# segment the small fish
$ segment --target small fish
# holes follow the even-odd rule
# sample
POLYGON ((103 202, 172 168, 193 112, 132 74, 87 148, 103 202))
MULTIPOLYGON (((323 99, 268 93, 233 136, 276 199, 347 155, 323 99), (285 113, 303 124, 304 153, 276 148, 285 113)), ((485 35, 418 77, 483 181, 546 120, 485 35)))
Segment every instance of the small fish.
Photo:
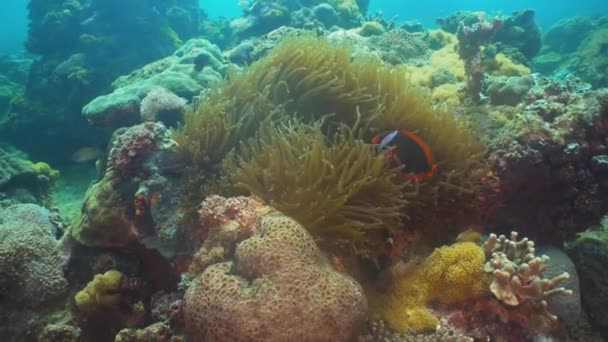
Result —
POLYGON ((71 157, 71 161, 78 163, 84 163, 89 162, 93 160, 96 160, 104 155, 104 153, 101 149, 92 147, 82 147, 73 153, 71 157))
POLYGON ((419 137, 410 131, 402 129, 392 131, 385 135, 378 135, 372 138, 372 144, 378 145, 396 163, 404 167, 402 174, 403 177, 409 179, 424 179, 433 176, 437 166, 433 161, 430 147, 419 137))
POLYGON ((249 7, 250 3, 249 0, 240 0, 242 1, 238 1, 238 5, 241 9, 245 9, 249 7))

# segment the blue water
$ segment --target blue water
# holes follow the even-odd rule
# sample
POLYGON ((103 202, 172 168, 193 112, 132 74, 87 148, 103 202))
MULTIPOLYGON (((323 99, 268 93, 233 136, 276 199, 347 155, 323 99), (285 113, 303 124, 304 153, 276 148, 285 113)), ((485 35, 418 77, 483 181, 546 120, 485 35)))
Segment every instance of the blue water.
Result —
MULTIPOLYGON (((451 1, 447 0, 408 1, 403 0, 372 0, 370 6, 370 12, 381 10, 387 18, 398 16, 400 20, 419 20, 427 27, 434 27, 435 17, 447 15, 457 10, 480 10, 488 12, 501 12, 508 15, 515 10, 523 8, 534 8, 537 12, 537 21, 542 28, 546 29, 561 18, 582 15, 608 14, 608 0, 584 0, 580 1, 562 0, 558 1, 546 0, 531 1, 527 0, 492 1, 484 0, 451 1)), ((14 52, 22 50, 27 31, 26 0, 1 0, 0 5, 0 46, 0 53, 14 52)), ((201 7, 213 18, 222 16, 231 18, 241 15, 241 10, 238 6, 238 0, 200 0, 201 7)))
POLYGON ((26 38, 27 30, 27 17, 26 6, 28 1, 24 0, 2 0, 0 3, 0 54, 12 52, 16 52, 24 50, 24 42, 26 38))
MULTIPOLYGON (((525 0, 505 0, 501 1, 479 0, 454 1, 444 0, 428 0, 420 1, 398 0, 371 0, 369 11, 373 13, 380 9, 387 18, 398 16, 400 20, 411 20, 416 19, 420 21, 427 27, 431 28, 435 26, 435 18, 439 16, 445 16, 457 10, 464 10, 494 12, 501 12, 505 15, 522 8, 531 8, 537 10, 537 22, 544 30, 561 18, 583 15, 608 14, 608 0, 584 0, 580 1, 564 0, 539 0, 535 1, 525 0)), ((237 0, 228 1, 208 0, 200 0, 201 6, 209 13, 210 17, 237 17, 241 12, 237 0)))

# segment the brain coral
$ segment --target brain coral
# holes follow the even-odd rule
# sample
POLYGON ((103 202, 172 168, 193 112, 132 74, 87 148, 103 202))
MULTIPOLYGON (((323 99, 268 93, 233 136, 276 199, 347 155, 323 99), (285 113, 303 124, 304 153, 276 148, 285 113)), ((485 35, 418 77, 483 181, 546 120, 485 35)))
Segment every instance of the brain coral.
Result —
POLYGON ((54 238, 58 228, 53 222, 51 213, 45 208, 32 204, 18 204, 0 209, 0 306, 4 309, 12 308, 35 307, 61 295, 66 288, 67 283, 62 270, 62 261, 58 241, 54 238))
MULTIPOLYGON (((365 318, 367 304, 361 286, 348 276, 334 270, 323 256, 308 232, 294 220, 267 208, 261 210, 251 236, 236 245, 234 259, 209 265, 195 280, 184 296, 184 309, 187 331, 194 340, 225 341, 346 341, 352 336, 354 327, 365 318)), ((224 225, 228 229, 234 229, 236 222, 230 222, 224 225)))

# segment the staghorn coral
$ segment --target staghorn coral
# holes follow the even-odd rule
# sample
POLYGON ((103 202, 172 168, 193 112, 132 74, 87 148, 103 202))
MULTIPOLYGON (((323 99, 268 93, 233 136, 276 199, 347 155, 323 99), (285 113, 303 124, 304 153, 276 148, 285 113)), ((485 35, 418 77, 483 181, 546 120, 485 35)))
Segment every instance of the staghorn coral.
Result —
MULTIPOLYGON (((449 112, 434 108, 422 92, 409 84, 406 69, 402 67, 393 68, 374 59, 364 58, 351 61, 349 49, 345 45, 333 46, 326 40, 308 36, 287 38, 277 48, 239 75, 231 74, 222 85, 203 98, 185 117, 185 126, 173 135, 182 150, 194 160, 191 179, 197 179, 186 196, 187 202, 192 203, 201 196, 200 187, 215 175, 222 174, 221 162, 231 150, 238 156, 242 142, 254 136, 264 122, 277 123, 294 116, 308 124, 324 118, 323 130, 332 141, 339 125, 353 126, 359 121, 361 138, 367 142, 376 134, 398 128, 410 129, 428 143, 438 164, 438 175, 422 182, 406 184, 404 191, 411 199, 405 212, 410 219, 407 223, 422 230, 455 227, 454 222, 467 218, 473 209, 472 202, 478 189, 478 180, 484 173, 479 157, 484 147, 471 133, 464 122, 449 112)), ((253 170, 249 178, 262 177, 261 170, 253 170)))
POLYGON ((398 169, 387 170, 385 155, 377 153, 374 147, 354 138, 352 131, 342 127, 332 141, 327 141, 319 125, 296 124, 277 127, 264 126, 257 137, 242 148, 238 164, 227 168, 227 178, 222 184, 233 184, 238 189, 243 189, 297 220, 315 237, 350 241, 360 252, 378 251, 388 233, 399 229, 405 204, 403 193, 403 183, 398 174, 398 169), (265 170, 262 178, 257 170, 265 170))
POLYGON ((536 256, 534 243, 526 238, 519 241, 517 232, 511 232, 511 240, 503 235, 499 236, 491 234, 484 246, 486 257, 491 258, 484 266, 485 271, 494 275, 489 289, 501 302, 511 306, 523 306, 536 312, 542 325, 548 325, 538 328, 542 330, 547 330, 557 321, 557 317, 546 310, 547 301, 556 296, 565 295, 571 295, 572 291, 556 285, 569 278, 569 274, 565 272, 550 279, 543 278, 542 273, 548 267, 549 257, 544 255, 540 257, 536 256))
POLYGON ((443 305, 449 305, 480 297, 486 291, 487 283, 483 267, 485 257, 483 249, 474 243, 470 242, 459 242, 452 245, 438 248, 411 272, 395 280, 386 293, 380 294, 374 310, 374 316, 384 320, 390 328, 399 333, 405 333, 409 328, 417 332, 433 331, 440 322, 427 307, 432 301, 443 305))
MULTIPOLYGON (((221 340, 282 341, 288 339, 303 341, 345 341, 354 333, 353 329, 365 318, 366 301, 361 287, 347 275, 337 272, 322 255, 309 233, 294 220, 256 201, 238 198, 237 207, 228 204, 220 198, 215 198, 209 203, 204 203, 205 212, 214 213, 212 219, 200 218, 205 222, 219 222, 201 250, 202 252, 212 250, 214 246, 223 245, 228 252, 224 258, 210 264, 195 266, 199 272, 184 296, 183 305, 188 336, 195 340, 221 340), (217 217, 229 217, 233 209, 249 211, 253 210, 257 215, 256 220, 234 221, 217 220, 217 217)), ((234 217, 246 217, 250 216, 238 214, 234 217)))

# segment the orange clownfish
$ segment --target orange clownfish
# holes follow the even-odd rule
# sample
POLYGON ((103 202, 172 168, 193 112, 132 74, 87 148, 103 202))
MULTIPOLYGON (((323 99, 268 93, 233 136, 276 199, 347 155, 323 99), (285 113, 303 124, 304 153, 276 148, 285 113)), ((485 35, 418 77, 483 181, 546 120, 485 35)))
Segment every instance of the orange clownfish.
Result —
POLYGON ((433 163, 433 160, 430 148, 422 139, 410 131, 402 129, 392 131, 385 135, 378 135, 372 138, 372 144, 378 145, 382 149, 386 149, 386 154, 396 163, 403 166, 402 177, 409 179, 424 179, 433 176, 437 168, 437 164, 433 163))

